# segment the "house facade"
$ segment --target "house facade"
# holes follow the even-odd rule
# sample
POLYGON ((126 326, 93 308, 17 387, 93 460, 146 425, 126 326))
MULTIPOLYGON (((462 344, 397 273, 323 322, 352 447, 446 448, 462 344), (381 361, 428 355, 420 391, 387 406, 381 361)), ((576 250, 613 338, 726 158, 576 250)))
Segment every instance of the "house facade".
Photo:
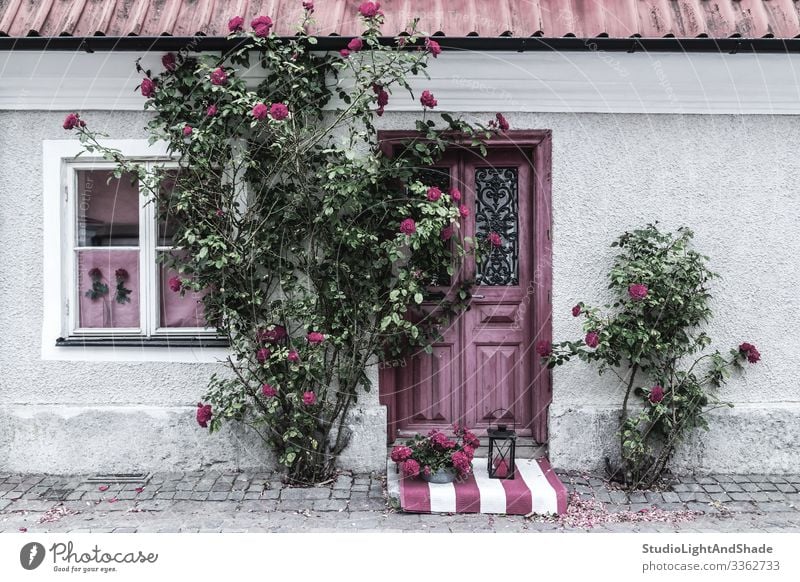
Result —
MULTIPOLYGON (((707 329, 722 352, 746 340, 759 346, 761 365, 731 378, 719 396, 735 406, 710 412, 710 428, 682 445, 673 464, 676 470, 728 473, 789 473, 800 460, 800 407, 791 321, 800 308, 800 242, 795 234, 800 208, 795 180, 800 142, 800 21, 793 1, 678 2, 650 0, 623 7, 609 0, 576 11, 542 0, 536 2, 466 3, 434 11, 424 2, 384 2, 386 35, 392 35, 418 14, 421 29, 440 34, 444 52, 430 64, 430 77, 410 80, 417 96, 424 88, 436 94, 437 110, 486 123, 502 112, 511 128, 483 157, 468 149, 449 153, 432 172, 430 180, 461 184, 471 211, 470 233, 501 222, 511 243, 497 264, 472 270, 478 281, 471 309, 447 330, 432 355, 374 364, 370 374, 376 388, 363 394, 351 416, 352 441, 339 463, 350 470, 385 470, 387 444, 398 437, 460 420, 483 429, 507 411, 526 439, 544 445, 555 468, 599 470, 616 445, 615 429, 624 386, 580 363, 547 371, 532 349, 536 341, 574 339, 582 333, 571 306, 604 303, 613 241, 623 231, 657 221, 667 230, 686 225, 695 231, 695 244, 720 276, 712 287, 714 317, 707 329)), ((273 460, 256 436, 233 426, 211 436, 197 426, 194 412, 211 373, 220 371, 228 350, 207 331, 195 297, 175 298, 155 256, 170 251, 168 235, 138 191, 123 180, 109 180, 109 164, 80 154, 80 144, 61 128, 66 113, 76 111, 128 157, 153 163, 167 159, 164 149, 148 144, 135 64, 158 71, 165 51, 224 50, 228 9, 222 2, 133 2, 129 10, 117 10, 116 3, 5 2, 0 17, 0 122, 3 127, 0 172, 0 331, 0 471, 76 473, 269 467, 273 460)), ((319 50, 337 50, 361 31, 352 4, 330 1, 317 6, 319 50)), ((413 128, 420 103, 397 92, 377 124, 386 148, 413 128)), ((270 13, 278 34, 290 35, 301 3, 249 2, 244 20, 270 13)))

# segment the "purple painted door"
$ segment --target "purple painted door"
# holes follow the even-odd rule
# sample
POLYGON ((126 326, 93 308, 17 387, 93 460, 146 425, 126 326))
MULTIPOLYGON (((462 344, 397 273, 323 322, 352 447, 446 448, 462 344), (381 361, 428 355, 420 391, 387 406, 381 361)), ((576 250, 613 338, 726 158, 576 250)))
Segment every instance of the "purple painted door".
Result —
MULTIPOLYGON (((500 244, 479 260, 469 258, 447 284, 431 289, 446 296, 457 292, 460 281, 475 280, 470 310, 461 314, 443 333, 442 341, 434 345, 432 354, 418 353, 406 359, 407 365, 396 370, 394 376, 393 423, 400 434, 423 432, 433 428, 446 428, 454 422, 463 422, 481 432, 501 417, 516 424, 520 433, 536 436, 536 401, 534 376, 533 321, 535 306, 533 275, 535 268, 534 223, 534 167, 529 154, 518 148, 490 149, 486 157, 468 148, 449 155, 425 176, 425 181, 443 187, 458 186, 470 215, 463 220, 460 236, 484 239, 492 232, 500 236, 500 244)), ((434 310, 436 301, 426 306, 434 310)))

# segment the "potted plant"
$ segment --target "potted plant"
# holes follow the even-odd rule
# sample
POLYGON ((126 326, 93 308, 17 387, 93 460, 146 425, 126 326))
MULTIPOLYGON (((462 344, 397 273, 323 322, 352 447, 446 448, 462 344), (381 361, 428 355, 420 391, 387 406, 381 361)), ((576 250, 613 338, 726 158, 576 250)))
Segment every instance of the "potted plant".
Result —
POLYGON ((419 476, 426 481, 434 483, 449 483, 457 478, 464 479, 472 472, 472 461, 476 450, 481 444, 476 435, 465 427, 455 424, 452 437, 439 430, 433 429, 426 436, 416 435, 404 445, 394 447, 391 453, 391 457, 405 477, 412 478, 419 476))

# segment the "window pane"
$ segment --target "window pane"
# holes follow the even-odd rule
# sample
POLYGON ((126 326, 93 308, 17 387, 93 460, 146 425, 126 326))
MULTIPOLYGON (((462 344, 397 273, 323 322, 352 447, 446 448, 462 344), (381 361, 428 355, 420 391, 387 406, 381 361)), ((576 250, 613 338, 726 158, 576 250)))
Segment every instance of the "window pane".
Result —
POLYGON ((202 300, 203 292, 186 291, 183 295, 178 291, 173 290, 169 280, 179 276, 177 272, 163 264, 159 263, 158 267, 159 275, 159 327, 166 328, 206 328, 202 300))
POLYGON ((500 245, 491 246, 487 256, 478 264, 477 283, 481 285, 500 286, 518 285, 518 171, 516 167, 502 168, 476 168, 475 173, 476 213, 476 238, 484 240, 492 231, 500 236, 500 245))
POLYGON ((124 174, 120 179, 112 178, 108 181, 112 174, 111 170, 77 170, 77 245, 83 247, 106 246, 139 246, 139 192, 138 181, 130 174, 124 174))
POLYGON ((179 170, 175 169, 163 171, 164 177, 160 182, 160 186, 158 216, 158 236, 157 245, 171 247, 174 243, 174 235, 176 230, 177 222, 175 214, 171 205, 172 195, 175 188, 179 170))
POLYGON ((140 328, 140 314, 139 250, 112 250, 99 249, 77 251, 79 307, 79 328, 140 328))

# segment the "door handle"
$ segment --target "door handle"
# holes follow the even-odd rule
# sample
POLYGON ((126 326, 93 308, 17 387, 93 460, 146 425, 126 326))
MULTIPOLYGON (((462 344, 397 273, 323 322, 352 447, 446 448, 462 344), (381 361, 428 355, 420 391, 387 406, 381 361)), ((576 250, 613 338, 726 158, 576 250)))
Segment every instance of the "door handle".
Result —
POLYGON ((485 299, 485 295, 481 294, 474 294, 470 297, 472 297, 472 299, 485 299))

